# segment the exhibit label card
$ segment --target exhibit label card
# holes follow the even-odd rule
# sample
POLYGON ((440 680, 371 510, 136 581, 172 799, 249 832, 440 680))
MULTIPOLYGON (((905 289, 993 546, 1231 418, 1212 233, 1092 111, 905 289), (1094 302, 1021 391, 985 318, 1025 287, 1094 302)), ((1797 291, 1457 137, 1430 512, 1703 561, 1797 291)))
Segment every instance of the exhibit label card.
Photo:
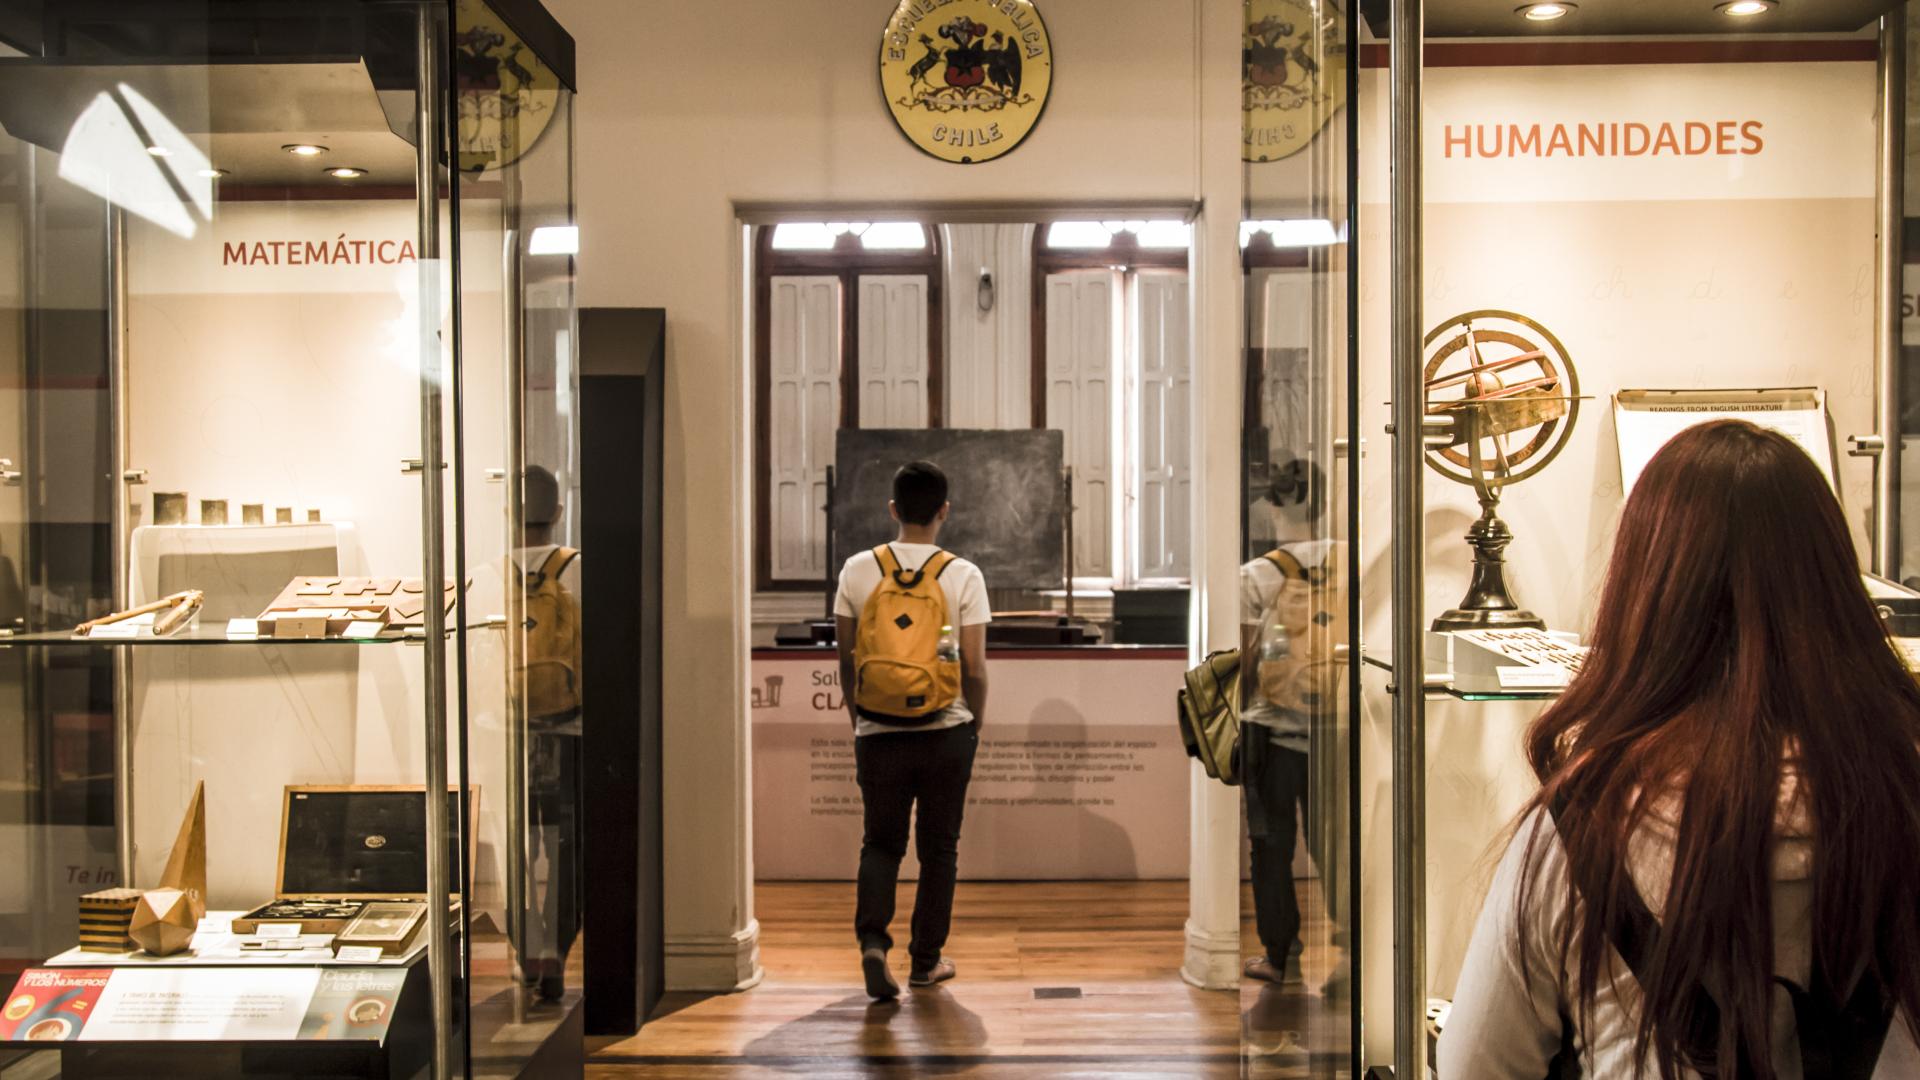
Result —
POLYGON ((377 963, 383 959, 382 950, 376 946, 341 946, 336 955, 336 959, 343 962, 352 963, 377 963))
POLYGON ((1497 669, 1500 687, 1505 690, 1542 690, 1563 689, 1570 684, 1571 674, 1565 667, 1552 664, 1540 664, 1524 666, 1502 666, 1497 669))
POLYGON ((30 969, 23 972, 0 1010, 0 1041, 69 1041, 77 1039, 95 1011, 94 1007, 108 983, 114 969, 30 969))
POLYGON ((374 1040, 384 1042, 406 975, 406 968, 329 968, 322 970, 298 1034, 301 1040, 374 1040))
POLYGON ((246 968, 206 969, 172 968, 121 968, 114 971, 80 1037, 88 1041, 283 1041, 297 1038, 321 977, 318 968, 246 968))

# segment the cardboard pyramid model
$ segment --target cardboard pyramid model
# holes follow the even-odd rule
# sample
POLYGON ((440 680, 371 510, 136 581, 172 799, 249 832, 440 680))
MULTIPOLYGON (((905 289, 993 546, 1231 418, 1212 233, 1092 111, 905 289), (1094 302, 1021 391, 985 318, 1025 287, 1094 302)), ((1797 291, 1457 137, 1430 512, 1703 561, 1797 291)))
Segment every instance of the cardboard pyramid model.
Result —
POLYGON ((158 887, 143 893, 131 919, 128 935, 149 953, 164 956, 186 950, 206 910, 206 840, 203 780, 197 785, 158 887))

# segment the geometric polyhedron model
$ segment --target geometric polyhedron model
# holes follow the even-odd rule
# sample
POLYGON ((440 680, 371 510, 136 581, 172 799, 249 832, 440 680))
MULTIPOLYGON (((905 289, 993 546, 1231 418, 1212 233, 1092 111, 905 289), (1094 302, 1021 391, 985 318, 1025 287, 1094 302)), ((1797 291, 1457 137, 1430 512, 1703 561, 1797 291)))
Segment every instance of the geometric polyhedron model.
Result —
POLYGON ((142 896, 132 918, 128 933, 134 942, 153 955, 166 956, 180 952, 188 947, 197 929, 198 919, 188 895, 179 889, 163 888, 146 891, 142 896))

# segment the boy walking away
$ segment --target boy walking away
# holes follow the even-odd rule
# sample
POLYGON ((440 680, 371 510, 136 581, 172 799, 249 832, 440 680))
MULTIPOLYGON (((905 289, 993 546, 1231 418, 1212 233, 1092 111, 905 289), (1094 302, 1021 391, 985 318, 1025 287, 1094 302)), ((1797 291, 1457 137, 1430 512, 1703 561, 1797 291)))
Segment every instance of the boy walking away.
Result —
POLYGON ((921 460, 902 467, 893 478, 890 513, 898 525, 897 540, 846 560, 835 604, 841 681, 856 736, 856 770, 864 805, 864 835, 859 871, 855 925, 867 993, 876 1000, 894 1000, 901 990, 887 963, 899 871, 916 802, 919 814, 914 838, 921 871, 910 925, 910 985, 924 987, 955 977, 955 965, 941 956, 951 921, 961 821, 987 698, 985 630, 992 617, 983 576, 974 564, 937 547, 937 537, 950 512, 947 477, 936 465, 921 460))

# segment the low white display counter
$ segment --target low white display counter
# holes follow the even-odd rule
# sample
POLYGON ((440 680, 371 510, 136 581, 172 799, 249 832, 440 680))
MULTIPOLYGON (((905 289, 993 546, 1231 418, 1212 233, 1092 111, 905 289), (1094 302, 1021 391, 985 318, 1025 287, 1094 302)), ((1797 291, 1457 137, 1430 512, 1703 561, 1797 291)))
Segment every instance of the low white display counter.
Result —
MULTIPOLYGON (((961 843, 960 874, 974 880, 1173 879, 1187 876, 1189 767, 1173 714, 1187 659, 1184 648, 1092 646, 989 650, 990 702, 971 785, 961 843)), ((831 648, 756 649, 752 659, 754 836, 756 876, 771 880, 853 880, 863 831, 851 726, 839 686, 837 656, 831 648)), ((902 877, 918 873, 911 849, 902 877)))

